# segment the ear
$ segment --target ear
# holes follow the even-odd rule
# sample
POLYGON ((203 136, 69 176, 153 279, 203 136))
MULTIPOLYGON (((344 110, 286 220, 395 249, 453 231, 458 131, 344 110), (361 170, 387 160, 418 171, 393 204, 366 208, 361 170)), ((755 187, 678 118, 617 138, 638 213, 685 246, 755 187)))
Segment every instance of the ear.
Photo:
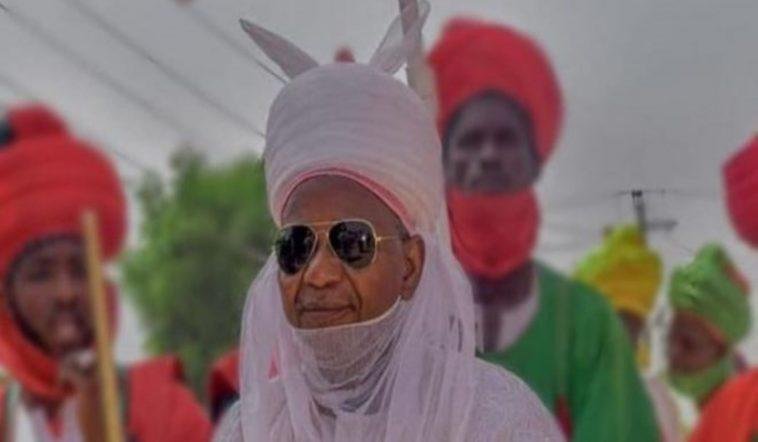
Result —
POLYGON ((402 289, 401 298, 405 300, 410 300, 414 295, 419 283, 423 271, 425 259, 425 245, 423 240, 419 235, 415 235, 404 241, 403 246, 405 265, 402 283, 402 289))

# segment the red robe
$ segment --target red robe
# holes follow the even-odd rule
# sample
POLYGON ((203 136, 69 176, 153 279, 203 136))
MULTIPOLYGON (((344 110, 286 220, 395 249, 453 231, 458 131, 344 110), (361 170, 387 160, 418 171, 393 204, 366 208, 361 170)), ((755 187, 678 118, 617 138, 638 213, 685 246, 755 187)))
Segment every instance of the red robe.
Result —
MULTIPOLYGON (((126 407, 125 418, 127 440, 138 442, 208 442, 211 437, 211 426, 202 408, 195 400, 192 394, 182 383, 182 366, 176 357, 164 356, 133 365, 128 369, 124 385, 126 394, 121 403, 126 407)), ((6 397, 4 389, 0 389, 0 416, 5 414, 6 397)))
POLYGON ((750 442, 758 438, 758 367, 731 380, 717 392, 715 396, 707 403, 701 415, 697 426, 691 437, 689 442, 750 442))

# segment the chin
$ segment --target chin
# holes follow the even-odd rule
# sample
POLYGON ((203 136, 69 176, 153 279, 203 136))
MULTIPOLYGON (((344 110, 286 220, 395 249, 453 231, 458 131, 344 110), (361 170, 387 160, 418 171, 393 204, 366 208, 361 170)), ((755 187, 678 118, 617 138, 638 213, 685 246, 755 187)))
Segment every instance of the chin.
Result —
POLYGON ((93 349, 95 346, 94 338, 88 337, 82 339, 75 342, 67 343, 58 345, 53 348, 53 353, 57 356, 61 357, 76 353, 93 349))

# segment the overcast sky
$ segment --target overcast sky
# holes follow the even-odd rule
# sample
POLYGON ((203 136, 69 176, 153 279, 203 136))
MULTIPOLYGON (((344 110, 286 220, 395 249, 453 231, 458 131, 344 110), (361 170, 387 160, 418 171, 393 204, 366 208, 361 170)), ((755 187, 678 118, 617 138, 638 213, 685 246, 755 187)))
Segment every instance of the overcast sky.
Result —
MULTIPOLYGON (((758 2, 751 0, 610 1, 606 0, 431 0, 432 10, 425 34, 428 43, 435 39, 448 16, 465 13, 512 24, 534 35, 550 53, 563 87, 567 108, 565 130, 539 187, 545 211, 539 256, 563 269, 570 269, 576 260, 599 239, 603 225, 632 219, 631 198, 613 195, 634 188, 667 189, 667 194, 648 196, 650 217, 678 221, 673 233, 653 233, 650 242, 662 252, 669 267, 691 258, 694 250, 707 240, 723 241, 758 288, 758 255, 738 243, 728 224, 722 204, 719 172, 722 161, 758 128, 758 2)), ((42 99, 56 107, 79 133, 142 164, 138 167, 114 156, 127 183, 139 178, 141 166, 167 172, 167 154, 185 142, 204 150, 214 161, 225 161, 242 152, 259 152, 264 144, 254 131, 265 127, 265 111, 281 85, 240 53, 198 24, 197 18, 209 20, 230 40, 260 57, 236 24, 239 17, 249 18, 284 35, 323 62, 330 59, 336 46, 347 44, 353 47, 359 60, 367 60, 397 11, 397 0, 254 0, 204 0, 182 9, 171 0, 0 0, 12 13, 0 12, 0 105, 30 97, 42 99), (138 46, 136 51, 102 30, 93 18, 77 9, 81 4, 138 46)), ((139 326, 130 314, 124 326, 130 337, 118 347, 126 359, 140 354, 139 326)), ((758 362, 758 336, 754 333, 748 346, 752 361, 758 362)))

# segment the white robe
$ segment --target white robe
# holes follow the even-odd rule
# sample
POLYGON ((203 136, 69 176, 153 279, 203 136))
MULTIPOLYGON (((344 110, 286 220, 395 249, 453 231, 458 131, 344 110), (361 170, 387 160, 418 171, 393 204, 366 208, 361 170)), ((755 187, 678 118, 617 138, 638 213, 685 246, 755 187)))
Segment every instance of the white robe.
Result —
MULTIPOLYGON (((476 369, 477 375, 476 400, 467 442, 484 442, 507 441, 513 442, 560 441, 564 439, 554 419, 526 384, 514 375, 501 368, 483 361, 477 361, 476 369)), ((214 442, 244 442, 240 422, 240 403, 238 402, 229 409, 214 436, 214 442)))

